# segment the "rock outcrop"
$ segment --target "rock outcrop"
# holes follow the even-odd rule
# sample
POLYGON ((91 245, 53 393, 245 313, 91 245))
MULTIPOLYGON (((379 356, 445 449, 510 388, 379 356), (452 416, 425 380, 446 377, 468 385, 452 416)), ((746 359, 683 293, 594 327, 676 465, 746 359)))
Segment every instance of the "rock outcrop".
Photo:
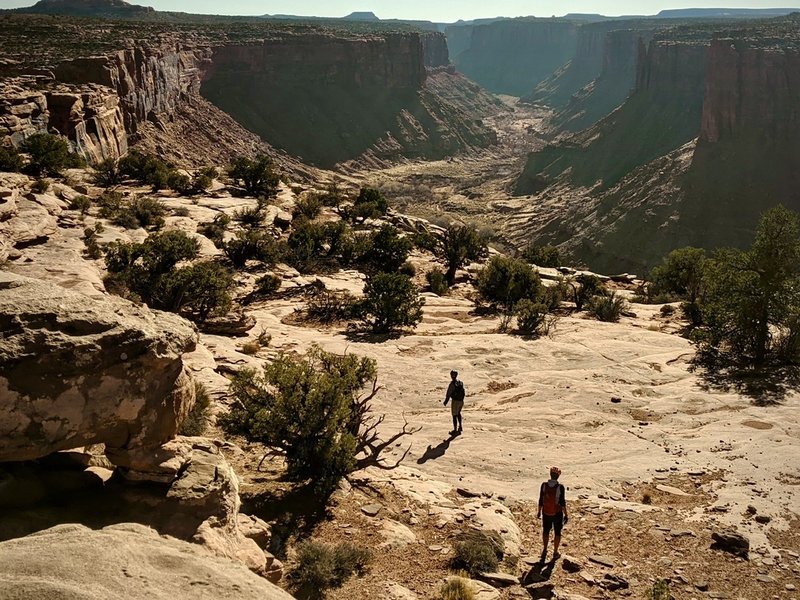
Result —
POLYGON ((160 535, 152 529, 137 524, 119 524, 96 531, 80 525, 62 525, 22 538, 0 543, 0 586, 4 598, 57 598, 65 600, 171 600, 178 598, 205 600, 233 599, 240 600, 291 600, 291 596, 263 578, 257 576, 241 565, 212 556, 201 547, 160 535))
POLYGON ((154 448, 173 438, 194 401, 194 388, 184 370, 181 354, 196 347, 197 333, 193 326, 176 315, 156 312, 117 297, 91 298, 41 281, 2 272, 0 276, 0 322, 3 335, 0 339, 0 363, 4 364, 0 378, 0 461, 14 461, 38 458, 56 451, 102 442, 110 449, 154 448))

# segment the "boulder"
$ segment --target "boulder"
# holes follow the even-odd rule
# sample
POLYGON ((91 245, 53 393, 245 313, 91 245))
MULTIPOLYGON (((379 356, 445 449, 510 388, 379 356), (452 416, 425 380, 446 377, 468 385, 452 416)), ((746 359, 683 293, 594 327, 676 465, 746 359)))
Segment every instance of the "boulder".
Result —
POLYGON ((171 600, 177 598, 192 600, 291 600, 291 596, 263 578, 254 574, 239 564, 213 556, 199 546, 162 536, 153 530, 140 525, 120 524, 95 531, 80 525, 61 525, 26 537, 0 543, 0 587, 4 598, 57 598, 61 600, 171 600))
POLYGON ((414 533, 405 524, 392 520, 387 520, 382 523, 381 534, 384 540, 380 547, 385 548, 399 549, 407 546, 410 544, 416 543, 417 539, 414 533))
POLYGON ((720 550, 748 559, 749 547, 749 539, 733 529, 726 529, 716 532, 712 532, 712 548, 720 550))
POLYGON ((201 326, 203 333, 232 337, 237 337, 246 336, 248 332, 256 325, 256 320, 253 316, 240 312, 231 312, 224 316, 207 319, 201 326))
POLYGON ((102 443, 109 449, 155 448, 173 437, 194 403, 194 387, 184 368, 181 355, 195 348, 197 333, 192 325, 176 315, 154 311, 117 297, 89 297, 45 282, 0 271, 0 363, 3 367, 0 377, 0 461, 18 461, 39 458, 60 450, 102 443))

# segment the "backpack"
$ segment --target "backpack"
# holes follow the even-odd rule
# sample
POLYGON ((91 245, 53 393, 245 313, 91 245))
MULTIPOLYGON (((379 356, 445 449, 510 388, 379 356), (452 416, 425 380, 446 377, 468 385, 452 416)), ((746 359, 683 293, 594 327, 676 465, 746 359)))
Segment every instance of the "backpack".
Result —
POLYGON ((454 402, 463 402, 465 397, 465 389, 463 383, 459 380, 454 380, 454 386, 451 397, 454 402))
POLYGON ((561 513, 560 496, 561 485, 549 486, 546 482, 542 484, 543 488, 542 494, 543 498, 543 502, 542 511, 545 516, 553 516, 561 513))

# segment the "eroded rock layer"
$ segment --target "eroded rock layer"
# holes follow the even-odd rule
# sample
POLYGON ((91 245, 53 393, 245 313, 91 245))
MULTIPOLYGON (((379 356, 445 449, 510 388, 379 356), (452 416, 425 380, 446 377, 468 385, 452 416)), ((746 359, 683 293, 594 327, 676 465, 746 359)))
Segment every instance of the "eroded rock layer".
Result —
POLYGON ((117 297, 92 298, 40 281, 3 272, 0 276, 0 363, 3 367, 0 377, 0 461, 30 460, 60 450, 102 442, 109 448, 156 447, 172 438, 194 402, 194 387, 185 373, 181 355, 195 347, 197 333, 189 323, 176 315, 155 312, 117 297))

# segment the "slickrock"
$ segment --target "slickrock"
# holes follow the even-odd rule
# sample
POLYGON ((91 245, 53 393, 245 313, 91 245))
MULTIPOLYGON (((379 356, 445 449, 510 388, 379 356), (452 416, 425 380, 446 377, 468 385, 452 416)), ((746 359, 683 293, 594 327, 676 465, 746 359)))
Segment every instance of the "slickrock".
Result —
POLYGON ((117 297, 92 298, 40 281, 3 272, 0 276, 0 320, 4 334, 0 342, 0 361, 4 366, 0 381, 0 453, 1 461, 34 459, 61 450, 103 442, 109 448, 156 447, 172 438, 194 402, 194 386, 184 371, 181 355, 195 347, 197 335, 193 326, 176 315, 156 312, 117 297))
POLYGON ((157 534, 154 530, 135 524, 119 524, 95 531, 80 525, 62 525, 22 538, 0 543, 0 587, 3 597, 72 600, 172 600, 179 598, 190 600, 291 600, 291 596, 263 578, 252 573, 239 564, 212 556, 201 547, 157 534))

